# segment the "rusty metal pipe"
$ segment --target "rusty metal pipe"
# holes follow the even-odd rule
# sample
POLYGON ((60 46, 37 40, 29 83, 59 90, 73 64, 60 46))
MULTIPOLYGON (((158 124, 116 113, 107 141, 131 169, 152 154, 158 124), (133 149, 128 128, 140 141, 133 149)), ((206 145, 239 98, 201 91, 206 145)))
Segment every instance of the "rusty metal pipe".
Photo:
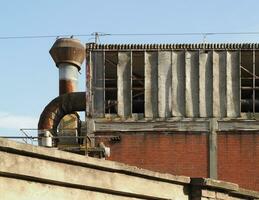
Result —
MULTIPOLYGON (((85 111, 86 105, 86 99, 85 92, 72 92, 74 93, 70 93, 64 94, 59 96, 54 99, 46 106, 41 114, 38 124, 38 136, 41 137, 45 137, 47 132, 50 132, 51 135, 56 136, 57 134, 57 128, 60 122, 60 121, 65 115, 73 113, 77 111, 85 111)), ((41 145, 41 140, 39 140, 39 145, 41 145)))
POLYGON ((75 92, 77 91, 78 72, 80 71, 81 67, 80 67, 83 62, 85 58, 85 47, 79 40, 71 38, 60 38, 55 42, 50 50, 50 53, 57 66, 59 69, 59 94, 61 95, 66 93, 75 92))
POLYGON ((62 63, 60 64, 59 65, 59 94, 61 95, 67 93, 75 92, 77 91, 78 75, 78 68, 75 66, 68 63, 62 63))
MULTIPOLYGON (((67 96, 62 94, 77 92, 78 73, 85 58, 85 45, 81 44, 79 40, 71 38, 61 38, 56 40, 49 52, 59 70, 59 95, 63 95, 58 97, 48 104, 41 115, 38 126, 38 135, 43 137, 43 139, 39 141, 39 145, 51 147, 52 145, 52 136, 56 134, 59 123, 63 117, 67 114, 73 114, 69 116, 74 119, 70 126, 74 128, 78 127, 78 123, 79 117, 75 111, 84 110, 85 106, 79 109, 75 107, 80 104, 81 106, 85 104, 85 95, 75 93, 67 96), (82 101, 72 101, 80 97, 82 101), (75 105, 72 104, 75 103, 75 105)), ((76 129, 74 132, 69 134, 77 135, 76 129)), ((65 125, 61 123, 61 128, 65 125)))

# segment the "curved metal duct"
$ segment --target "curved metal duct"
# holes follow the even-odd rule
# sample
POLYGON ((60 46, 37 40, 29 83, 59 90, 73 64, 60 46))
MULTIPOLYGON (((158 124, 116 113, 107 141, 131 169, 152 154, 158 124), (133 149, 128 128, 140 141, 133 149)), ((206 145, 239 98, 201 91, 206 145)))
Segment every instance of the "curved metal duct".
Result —
POLYGON ((46 106, 41 114, 38 124, 38 131, 39 129, 38 135, 39 137, 43 137, 45 136, 45 132, 50 132, 54 137, 57 133, 57 128, 60 121, 65 115, 73 113, 77 111, 84 111, 86 107, 86 99, 85 92, 72 92, 74 93, 69 93, 59 96, 54 99, 46 106))

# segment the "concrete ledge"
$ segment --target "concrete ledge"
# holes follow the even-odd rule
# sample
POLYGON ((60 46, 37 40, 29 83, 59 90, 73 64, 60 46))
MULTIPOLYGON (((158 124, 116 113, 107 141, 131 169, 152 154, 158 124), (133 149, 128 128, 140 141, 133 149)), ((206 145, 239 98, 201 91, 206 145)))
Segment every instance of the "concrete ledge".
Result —
POLYGON ((230 193, 234 196, 237 196, 250 197, 255 199, 259 199, 259 192, 245 189, 241 188, 240 188, 236 191, 234 191, 230 193))
POLYGON ((200 190, 199 194, 202 196, 210 197, 207 195, 214 192, 216 197, 216 194, 219 194, 219 191, 225 195, 229 197, 236 197, 240 199, 259 199, 259 192, 249 190, 241 188, 239 188, 239 185, 234 183, 223 181, 207 178, 191 178, 191 185, 195 187, 196 190, 198 186, 200 189, 198 190, 200 190), (203 194, 207 193, 206 194, 206 195, 203 194))
POLYGON ((204 187, 211 187, 217 189, 222 189, 228 191, 237 191, 239 188, 238 184, 236 184, 228 182, 218 180, 207 178, 192 178, 191 180, 191 184, 194 185, 204 187))
MULTIPOLYGON (((73 189, 78 189, 100 193, 111 196, 106 199, 113 199, 112 196, 145 199, 158 199, 162 200, 169 199, 176 197, 183 200, 188 199, 188 185, 190 181, 190 177, 180 177, 167 174, 162 174, 114 162, 92 158, 52 149, 23 144, 11 141, 0 139, 0 182, 3 177, 7 178, 20 180, 73 189)), ((63 193, 67 192, 66 188, 63 193)), ((31 188, 25 188, 29 190, 31 188)), ((6 191, 0 191, 1 193, 6 191)))
POLYGON ((35 146, 0 138, 0 151, 3 151, 37 158, 46 159, 58 162, 63 162, 65 163, 88 167, 111 172, 115 172, 125 174, 138 176, 166 182, 179 183, 186 184, 190 183, 190 178, 185 176, 176 176, 169 174, 164 174, 144 169, 142 169, 113 161, 103 160, 95 158, 83 156, 50 148, 35 146))

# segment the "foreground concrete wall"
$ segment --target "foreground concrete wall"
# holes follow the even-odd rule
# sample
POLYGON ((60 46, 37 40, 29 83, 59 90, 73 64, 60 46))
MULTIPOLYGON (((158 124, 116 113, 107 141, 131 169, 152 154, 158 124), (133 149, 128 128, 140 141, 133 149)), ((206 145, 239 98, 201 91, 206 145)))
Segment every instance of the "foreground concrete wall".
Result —
POLYGON ((160 174, 110 161, 96 159, 56 150, 17 143, 0 139, 0 195, 4 194, 5 200, 10 199, 34 199, 77 199, 73 197, 74 193, 78 197, 87 197, 85 199, 154 199, 188 199, 188 185, 191 180, 187 177, 174 176, 167 174, 160 174))
POLYGON ((259 198, 259 194, 255 192, 245 191, 241 191, 238 186, 235 184, 200 178, 196 179, 192 179, 182 176, 175 176, 168 174, 162 174, 140 169, 115 162, 90 158, 74 154, 46 148, 27 145, 10 141, 4 139, 0 139, 0 190, 1 198, 6 200, 19 198, 19 200, 39 199, 53 199, 57 200, 76 199, 82 198, 87 199, 167 199, 202 199, 204 195, 211 192, 215 197, 210 197, 216 199, 218 191, 230 198, 235 196, 239 199, 254 199, 259 198))

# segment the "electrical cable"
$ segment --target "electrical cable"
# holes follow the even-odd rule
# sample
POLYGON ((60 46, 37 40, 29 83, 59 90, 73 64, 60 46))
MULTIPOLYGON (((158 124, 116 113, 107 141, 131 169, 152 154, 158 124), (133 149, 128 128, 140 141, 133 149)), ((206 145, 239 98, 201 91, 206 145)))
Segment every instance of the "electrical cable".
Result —
POLYGON ((46 35, 32 35, 12 36, 0 36, 0 40, 19 39, 37 39, 50 38, 69 37, 89 37, 93 36, 98 35, 98 37, 107 36, 153 36, 193 36, 198 35, 202 36, 215 35, 259 35, 259 32, 193 32, 187 33, 189 32, 177 33, 105 33, 93 32, 95 33, 87 34, 66 34, 46 35))

